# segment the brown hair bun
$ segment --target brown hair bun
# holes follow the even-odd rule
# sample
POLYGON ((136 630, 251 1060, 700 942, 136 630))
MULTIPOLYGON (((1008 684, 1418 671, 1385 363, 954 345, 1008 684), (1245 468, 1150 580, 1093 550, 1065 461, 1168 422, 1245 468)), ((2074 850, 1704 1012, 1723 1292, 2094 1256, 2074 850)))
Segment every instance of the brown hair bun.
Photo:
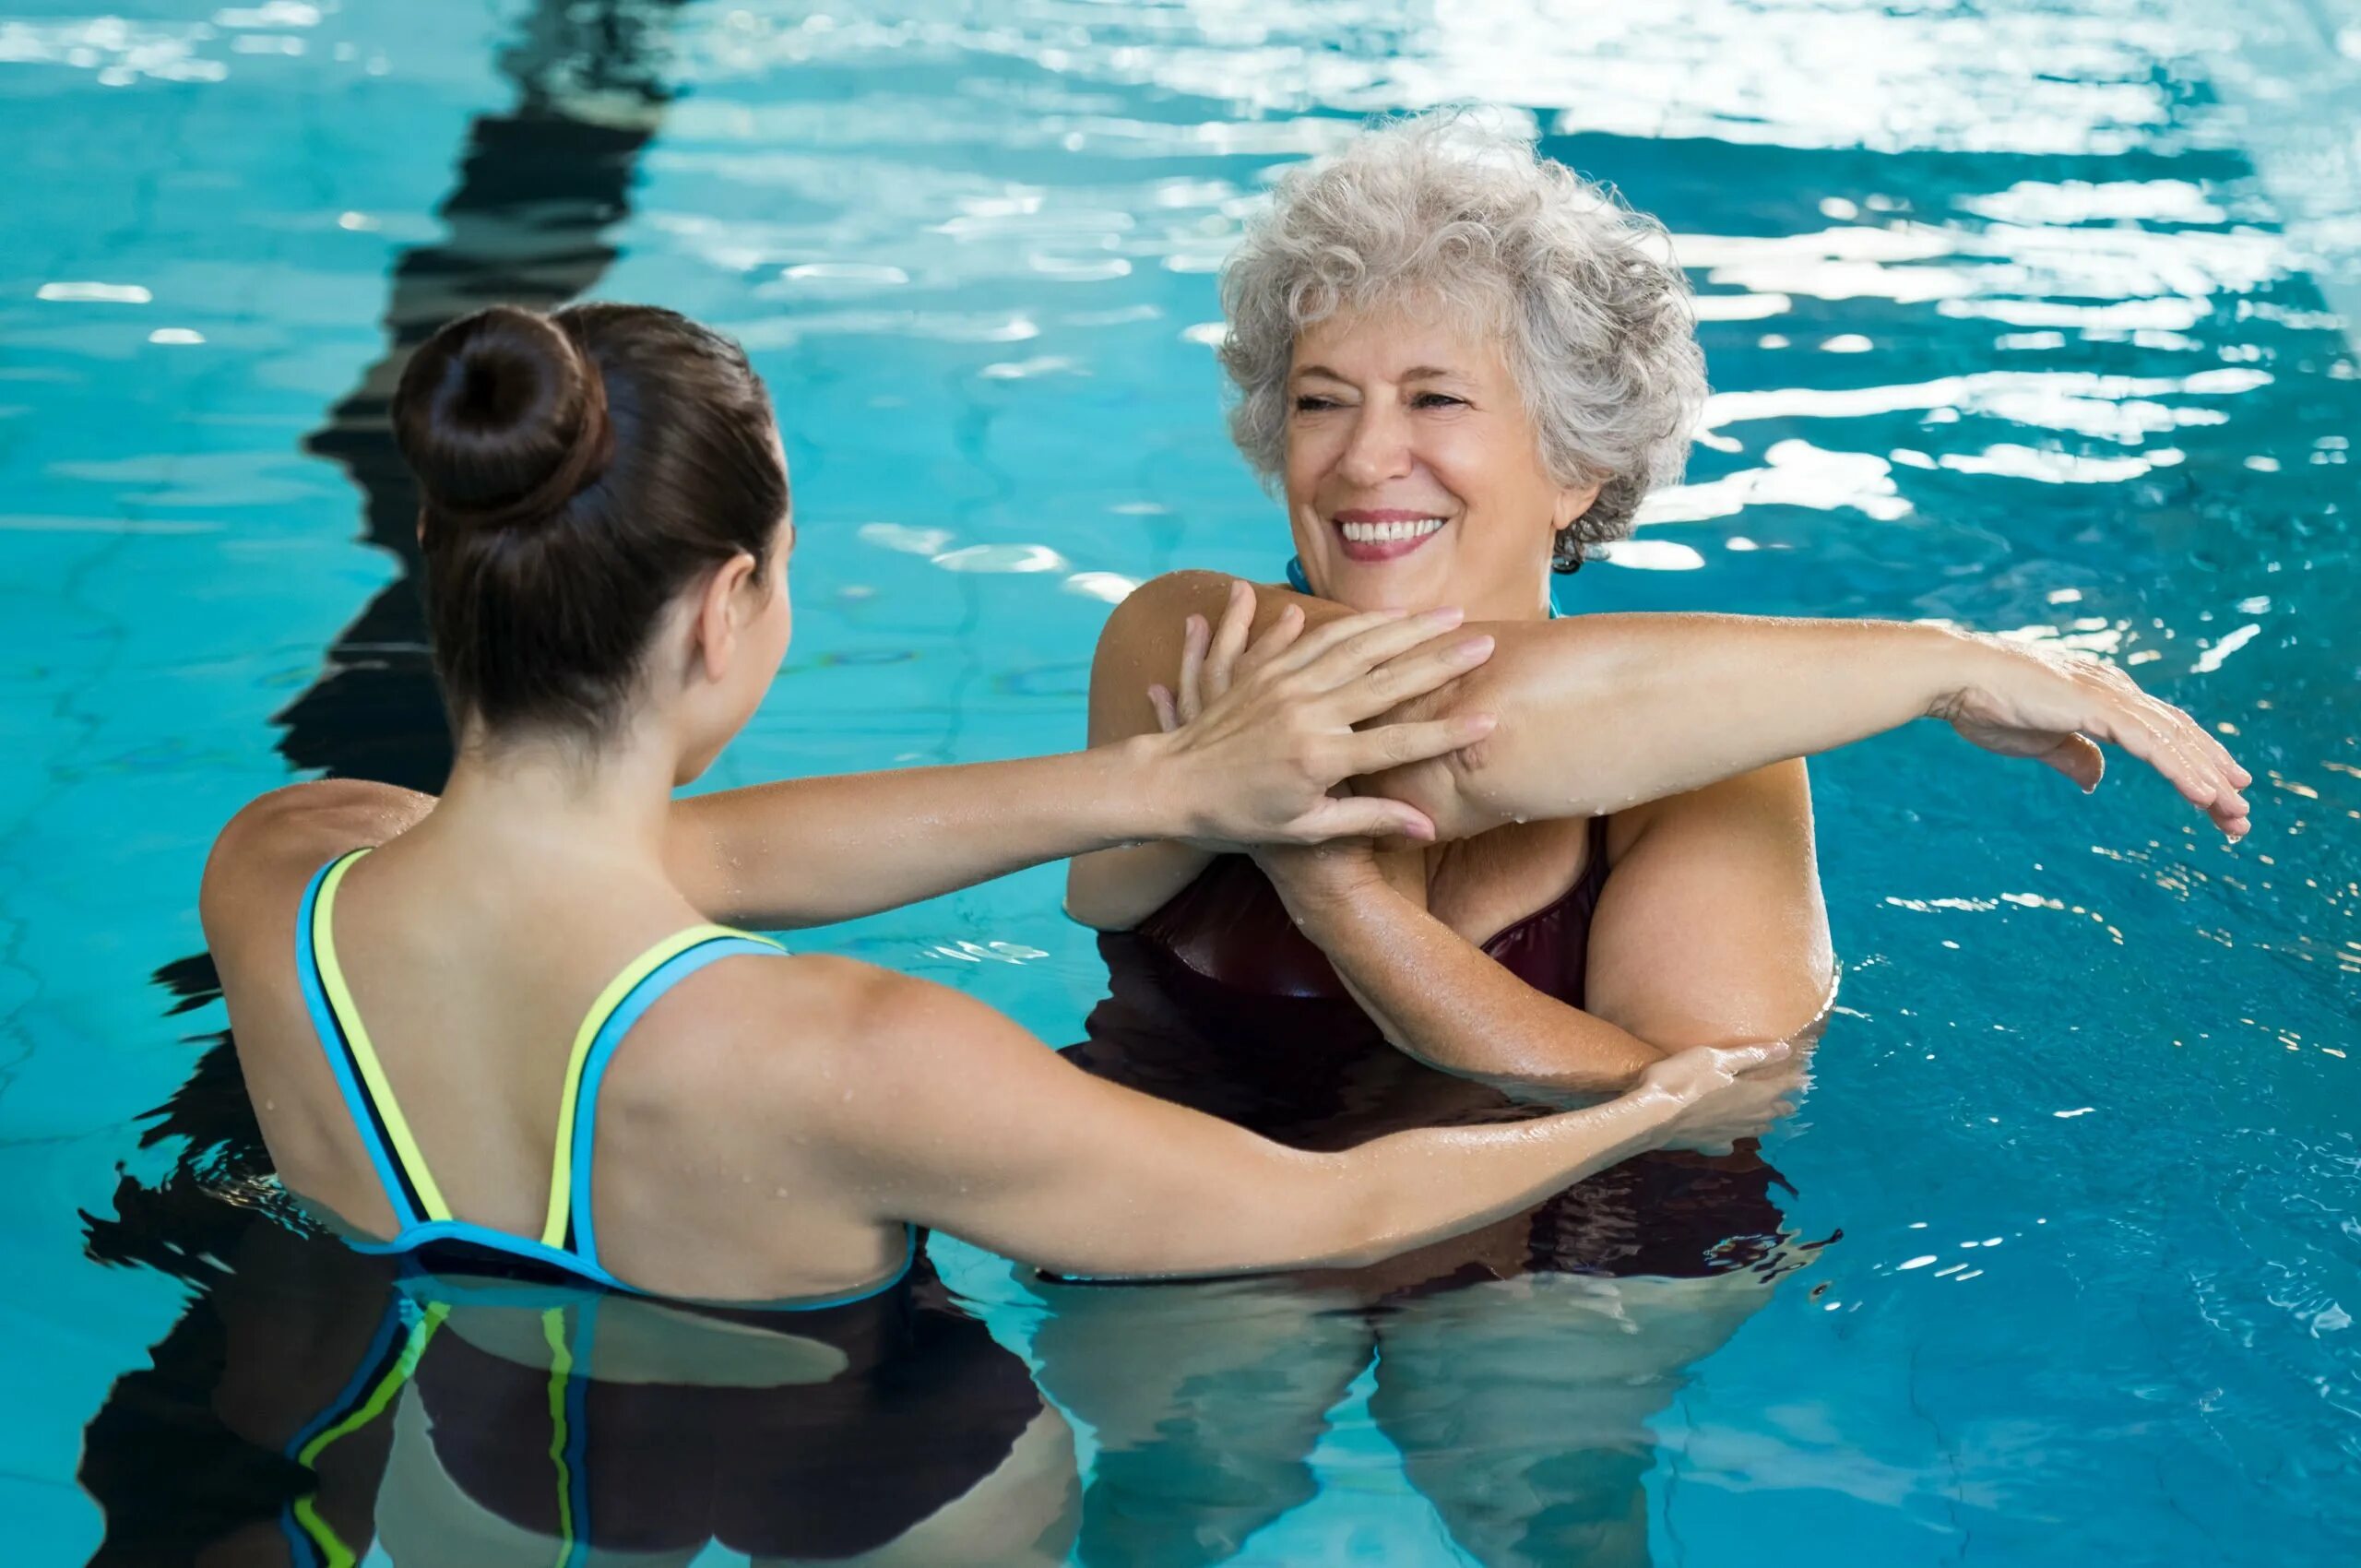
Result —
POLYGON ((416 475, 428 519, 471 529, 493 530, 545 523, 601 476, 612 456, 604 377, 570 332, 554 318, 504 305, 480 312, 431 339, 406 368, 396 402, 397 437, 416 475))

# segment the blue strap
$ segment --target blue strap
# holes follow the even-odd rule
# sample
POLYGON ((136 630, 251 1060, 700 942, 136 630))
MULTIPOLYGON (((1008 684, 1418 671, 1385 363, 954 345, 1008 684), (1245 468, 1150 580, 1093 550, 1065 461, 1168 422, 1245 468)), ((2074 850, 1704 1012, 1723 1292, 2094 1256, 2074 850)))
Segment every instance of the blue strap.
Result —
MULTIPOLYGON (((711 963, 737 955, 781 956, 782 951, 776 944, 747 936, 718 936, 677 955, 647 974, 615 1007, 598 1032, 586 1057, 575 1105, 571 1181, 572 1252, 584 1271, 594 1277, 621 1286, 599 1261, 593 1197, 597 1105, 605 1073, 631 1028, 667 991, 711 963)), ((899 1266, 882 1281, 834 1295, 764 1304, 775 1311, 810 1311, 848 1304, 883 1292, 900 1283, 913 1266, 917 1250, 917 1229, 907 1224, 905 1252, 899 1266)))
POLYGON ((296 963, 300 987, 316 1035, 345 1101, 354 1127, 374 1169, 394 1217, 397 1236, 417 1225, 421 1218, 409 1201, 391 1153, 378 1130, 374 1108, 356 1077, 349 1050, 344 1046, 342 1028, 326 994, 314 942, 314 919, 321 890, 330 872, 348 856, 339 856, 314 873, 303 898, 296 928, 296 963))
MULTIPOLYGON (((1295 591, 1310 596, 1317 597, 1310 584, 1299 557, 1291 556, 1286 564, 1286 576, 1287 583, 1295 591)), ((1548 603, 1548 618, 1552 620, 1561 618, 1562 613, 1555 601, 1553 593, 1548 603)))
MULTIPOLYGON (((777 944, 752 936, 718 936, 677 955, 645 977, 609 1015, 586 1058, 576 1105, 571 1179, 575 1247, 565 1250, 462 1219, 426 1221, 405 1198, 389 1149, 377 1130, 372 1106, 355 1074, 321 980, 310 938, 318 896, 334 861, 314 874, 306 891, 299 918, 296 959, 302 991, 314 1028, 363 1145, 396 1218, 396 1237, 384 1242, 348 1235, 345 1243, 365 1254, 407 1257, 437 1241, 458 1242, 541 1264, 597 1286, 634 1295, 647 1293, 616 1277, 598 1261, 591 1199, 597 1099, 606 1068, 633 1024, 671 986, 718 959, 737 955, 780 956, 777 944)), ((905 1253, 898 1268, 880 1282, 826 1297, 758 1304, 766 1310, 819 1310, 857 1301, 890 1289, 906 1277, 915 1261, 918 1232, 907 1224, 905 1253)))
POLYGON ((665 992, 693 974, 723 958, 739 955, 780 956, 777 945, 750 937, 716 937, 678 954, 646 975, 614 1008, 598 1032, 586 1057, 576 1099, 573 1142, 571 1186, 572 1249, 584 1264, 604 1274, 597 1253, 592 1192, 598 1098, 606 1070, 630 1028, 665 992))
POLYGON ((436 1242, 455 1242, 541 1265, 588 1283, 634 1294, 645 1294, 568 1251, 545 1245, 538 1241, 461 1219, 424 1221, 408 1227, 391 1241, 375 1241, 347 1236, 344 1243, 362 1253, 407 1259, 436 1242))

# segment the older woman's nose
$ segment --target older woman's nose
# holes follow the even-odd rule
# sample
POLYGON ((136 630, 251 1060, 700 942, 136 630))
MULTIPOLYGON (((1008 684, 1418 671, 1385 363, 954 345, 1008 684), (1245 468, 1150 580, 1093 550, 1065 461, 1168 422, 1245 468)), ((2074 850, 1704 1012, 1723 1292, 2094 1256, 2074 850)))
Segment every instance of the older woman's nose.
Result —
POLYGON ((1414 465, 1409 422, 1399 410, 1373 398, 1364 403, 1358 410, 1347 446, 1339 464, 1340 476, 1357 486, 1372 486, 1406 474, 1414 465))

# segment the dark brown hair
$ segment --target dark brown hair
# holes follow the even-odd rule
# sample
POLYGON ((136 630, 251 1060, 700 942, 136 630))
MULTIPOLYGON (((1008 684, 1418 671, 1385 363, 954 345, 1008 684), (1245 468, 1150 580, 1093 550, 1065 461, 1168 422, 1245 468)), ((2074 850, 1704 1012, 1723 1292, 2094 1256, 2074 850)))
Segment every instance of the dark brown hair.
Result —
POLYGON ((472 717, 492 731, 543 728, 597 740, 619 719, 659 615, 695 576, 743 551, 766 571, 789 498, 766 391, 736 343, 675 313, 649 306, 587 303, 546 315, 498 305, 447 325, 406 366, 391 408, 396 440, 418 483, 433 658, 455 728, 472 717))

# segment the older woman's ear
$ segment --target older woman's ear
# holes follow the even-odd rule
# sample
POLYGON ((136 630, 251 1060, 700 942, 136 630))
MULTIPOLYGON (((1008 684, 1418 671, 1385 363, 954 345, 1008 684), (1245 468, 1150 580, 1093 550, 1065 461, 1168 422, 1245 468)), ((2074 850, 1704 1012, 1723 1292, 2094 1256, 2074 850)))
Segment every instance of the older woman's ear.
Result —
POLYGON ((1560 533, 1588 513, 1601 493, 1602 485, 1592 484, 1584 487, 1560 489, 1553 511, 1551 529, 1553 534, 1560 533))

